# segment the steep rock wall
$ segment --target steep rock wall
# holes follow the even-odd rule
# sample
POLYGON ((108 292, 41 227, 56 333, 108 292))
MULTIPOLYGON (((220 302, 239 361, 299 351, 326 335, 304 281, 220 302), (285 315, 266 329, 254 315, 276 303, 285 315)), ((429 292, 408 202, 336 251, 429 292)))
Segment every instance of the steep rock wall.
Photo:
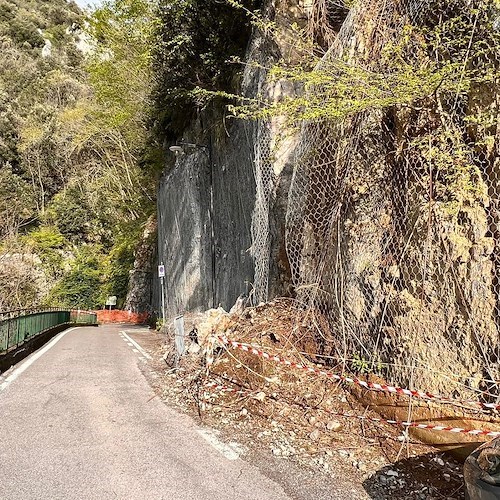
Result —
POLYGON ((158 196, 158 262, 165 265, 166 273, 165 281, 166 315, 170 316, 182 313, 186 310, 196 310, 213 305, 214 296, 212 286, 213 278, 210 210, 210 189, 209 160, 202 150, 198 150, 176 160, 174 168, 163 176, 160 181, 158 196))
MULTIPOLYGON (((204 147, 188 147, 164 177, 160 191, 160 256, 167 264, 167 315, 221 305, 228 309, 240 293, 248 293, 255 304, 277 295, 292 294, 313 324, 318 347, 353 371, 375 372, 397 384, 490 401, 497 398, 500 375, 499 335, 498 174, 497 87, 490 82, 498 66, 496 50, 500 43, 497 11, 482 0, 471 3, 464 0, 370 0, 329 14, 335 23, 319 37, 330 47, 318 68, 336 77, 329 83, 334 108, 336 91, 354 105, 348 113, 321 119, 302 120, 292 136, 279 116, 251 123, 225 122, 221 113, 205 111, 180 142, 197 143, 204 147), (417 87, 428 84, 443 68, 447 69, 425 95, 417 87), (342 88, 335 88, 335 78, 345 78, 346 70, 352 80, 342 88), (393 78, 393 88, 385 88, 383 78, 393 78), (474 69, 471 84, 465 85, 470 66, 474 69), (374 100, 365 106, 364 95, 372 95, 374 100), (419 70, 436 64, 428 74, 419 70), (453 84, 453 72, 459 67, 458 78, 453 84), (472 34, 466 27, 475 23, 472 34), (414 95, 403 94, 410 87, 414 95)), ((268 81, 265 68, 282 57, 294 58, 289 41, 258 35, 251 41, 242 87, 245 95, 271 103, 302 91, 295 82, 268 81)), ((295 2, 282 2, 289 10, 274 9, 273 19, 289 20, 302 18, 295 2)), ((321 85, 309 85, 309 92, 322 92, 321 85)))
POLYGON ((155 283, 153 269, 156 255, 157 225, 156 217, 151 216, 146 223, 141 239, 135 251, 133 268, 130 272, 129 277, 128 293, 125 302, 124 309, 133 313, 150 313, 153 295, 152 287, 155 283))
MULTIPOLYGON (((285 141, 276 148, 276 142, 283 125, 278 120, 267 123, 226 120, 223 111, 214 106, 200 113, 178 142, 183 151, 173 160, 173 152, 160 182, 158 198, 158 261, 166 265, 166 318, 187 311, 196 311, 219 306, 229 309, 240 295, 246 295, 251 303, 266 301, 271 297, 290 293, 290 272, 285 246, 284 233, 287 192, 291 181, 293 142, 285 141)), ((286 94, 295 91, 294 87, 283 83, 268 84, 266 67, 290 51, 289 43, 280 43, 257 30, 249 45, 246 59, 249 63, 244 72, 241 85, 242 92, 246 97, 265 96, 277 99, 286 94)), ((285 28, 301 13, 295 2, 269 2, 268 14, 285 28)), ((155 302, 159 310, 160 297, 155 302)))
POLYGON ((252 144, 244 124, 236 124, 229 127, 228 131, 211 128, 211 133, 206 133, 205 123, 212 125, 217 122, 214 116, 207 113, 185 134, 186 142, 199 145, 185 148, 185 153, 176 158, 174 168, 161 178, 158 201, 159 225, 159 261, 166 265, 166 313, 167 317, 187 311, 195 311, 220 306, 230 308, 240 294, 248 293, 253 281, 253 261, 248 251, 251 245, 251 223, 255 197, 255 182, 253 177, 252 160, 253 155, 252 144))
MULTIPOLYGON (((500 361, 498 350, 498 290, 496 210, 499 177, 496 168, 498 132, 483 126, 475 137, 466 123, 475 123, 479 112, 497 122, 496 110, 487 110, 499 88, 488 86, 488 91, 475 85, 446 90, 447 81, 428 95, 420 95, 412 104, 372 105, 336 120, 302 122, 287 215, 287 246, 298 298, 325 319, 323 331, 331 355, 343 359, 354 370, 375 371, 398 384, 491 401, 498 397, 500 361)), ((438 45, 443 58, 438 64, 469 66, 484 79, 497 68, 495 52, 498 40, 495 30, 495 13, 481 1, 473 4, 482 11, 471 12, 471 2, 403 1, 372 0, 355 4, 320 67, 334 74, 344 61, 356 68, 390 74, 384 54, 386 46, 399 47, 406 65, 425 66, 436 53, 427 54, 434 32, 446 33, 449 45, 442 36, 438 45), (475 35, 459 36, 457 18, 464 26, 476 19, 475 35), (399 37, 408 35, 413 44, 409 52, 400 49, 407 43, 399 37), (474 47, 481 45, 480 56, 474 56, 474 47)), ((369 89, 376 86, 362 79, 369 89)))

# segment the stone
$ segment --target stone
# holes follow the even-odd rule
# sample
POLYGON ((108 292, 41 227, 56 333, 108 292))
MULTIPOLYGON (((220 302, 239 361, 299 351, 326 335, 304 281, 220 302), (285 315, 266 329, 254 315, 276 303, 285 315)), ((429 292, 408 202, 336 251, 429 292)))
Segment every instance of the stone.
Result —
POLYGON ((254 400, 255 399, 262 402, 265 399, 266 395, 264 392, 259 392, 254 396, 254 400))
POLYGON ((332 420, 327 423, 327 428, 328 430, 336 432, 342 429, 342 425, 341 423, 337 421, 332 420))
POLYGON ((198 344, 193 342, 189 345, 188 350, 187 349, 188 354, 198 354, 201 350, 201 346, 198 344))
POLYGON ((385 475, 391 477, 398 477, 399 475, 399 473, 397 471, 393 470, 389 470, 385 472, 385 475))
POLYGON ((321 435, 320 431, 317 429, 316 429, 309 434, 309 438, 313 441, 318 441, 321 435))

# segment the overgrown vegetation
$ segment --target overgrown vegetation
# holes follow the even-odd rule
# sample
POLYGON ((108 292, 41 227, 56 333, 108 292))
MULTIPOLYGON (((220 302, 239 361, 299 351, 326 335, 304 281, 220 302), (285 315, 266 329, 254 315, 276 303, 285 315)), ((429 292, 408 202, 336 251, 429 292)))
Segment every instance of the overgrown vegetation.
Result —
POLYGON ((154 145, 149 140, 146 123, 149 118, 150 34, 153 24, 153 3, 143 0, 113 0, 106 2, 87 19, 75 4, 57 0, 42 3, 26 1, 2 0, 0 4, 0 40, 3 50, 0 56, 0 95, 3 111, 0 115, 0 225, 0 309, 27 307, 39 304, 94 308, 103 304, 107 295, 117 295, 122 304, 127 292, 128 278, 142 226, 154 209, 155 165, 154 145))
MULTIPOLYGON (((293 96, 284 96, 278 100, 259 95, 252 99, 233 94, 212 93, 212 95, 222 95, 240 104, 229 104, 229 111, 237 118, 257 120, 280 116, 286 117, 290 126, 301 121, 339 120, 367 111, 398 106, 417 109, 434 107, 439 99, 443 105, 448 95, 455 95, 455 106, 460 105, 460 98, 468 94, 474 86, 494 84, 498 76, 496 49, 500 43, 500 35, 496 25, 497 0, 478 0, 470 9, 464 10, 459 2, 449 2, 444 11, 440 1, 436 2, 435 11, 440 12, 440 19, 429 18, 424 22, 411 24, 410 20, 397 35, 385 40, 375 53, 367 48, 367 54, 359 54, 355 61, 349 53, 325 55, 315 43, 317 31, 334 33, 335 16, 333 11, 321 11, 324 1, 313 1, 313 14, 319 8, 321 19, 311 14, 309 26, 303 29, 301 35, 297 35, 296 58, 292 63, 281 61, 268 68, 268 82, 287 81, 302 86, 303 92, 293 96)), ((354 2, 340 2, 337 15, 353 7, 354 2)), ((482 121, 480 116, 468 116, 470 122, 482 121)), ((257 17, 253 22, 258 28, 262 21, 257 17)), ((207 97, 211 92, 200 92, 207 97)))
MULTIPOLYGON (((220 91, 237 91, 237 85, 234 78, 242 69, 238 66, 230 63, 231 59, 243 57, 252 29, 251 21, 246 10, 235 8, 232 2, 215 0, 160 0, 158 8, 158 17, 154 40, 153 67, 155 80, 154 95, 155 108, 154 115, 154 129, 160 140, 178 137, 198 109, 193 91, 199 87, 213 92, 220 91)), ((262 0, 244 0, 240 4, 250 11, 256 9, 262 4, 262 0)))

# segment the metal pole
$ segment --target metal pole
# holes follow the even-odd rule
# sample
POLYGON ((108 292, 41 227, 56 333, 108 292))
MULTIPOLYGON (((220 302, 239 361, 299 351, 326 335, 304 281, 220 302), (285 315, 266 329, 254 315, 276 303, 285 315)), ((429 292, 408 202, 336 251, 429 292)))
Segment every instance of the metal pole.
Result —
POLYGON ((161 298, 161 316, 164 324, 165 322, 165 280, 164 271, 165 267, 162 261, 160 265, 162 269, 162 275, 160 275, 161 298))
POLYGON ((212 150, 212 135, 209 136, 208 147, 209 170, 210 194, 210 206, 209 210, 211 239, 211 270, 212 278, 211 282, 212 288, 212 307, 217 308, 216 297, 216 246, 214 214, 214 168, 212 150))
POLYGON ((161 289, 162 307, 162 319, 164 323, 165 321, 165 292, 164 281, 164 277, 162 277, 161 280, 161 289))

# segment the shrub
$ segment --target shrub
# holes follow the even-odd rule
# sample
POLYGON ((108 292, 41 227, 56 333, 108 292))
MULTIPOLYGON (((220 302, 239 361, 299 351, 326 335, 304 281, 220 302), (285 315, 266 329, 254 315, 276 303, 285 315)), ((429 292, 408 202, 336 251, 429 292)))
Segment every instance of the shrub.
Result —
POLYGON ((95 253, 89 249, 82 248, 71 266, 70 270, 51 291, 48 298, 48 302, 52 305, 56 305, 64 307, 84 309, 94 309, 100 307, 101 301, 102 269, 102 263, 95 253))

